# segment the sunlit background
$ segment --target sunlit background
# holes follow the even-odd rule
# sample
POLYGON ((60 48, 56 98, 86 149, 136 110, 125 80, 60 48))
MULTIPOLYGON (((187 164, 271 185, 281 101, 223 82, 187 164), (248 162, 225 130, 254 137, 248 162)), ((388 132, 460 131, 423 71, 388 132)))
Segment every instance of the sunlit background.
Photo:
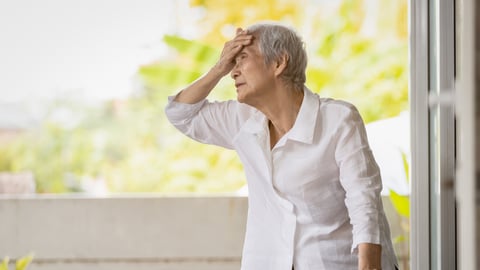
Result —
MULTIPOLYGON (((357 1, 299 1, 179 1, 131 0, 73 1, 46 0, 42 1, 0 1, 0 29, 2 45, 0 52, 0 169, 3 179, 20 175, 34 182, 34 191, 38 193, 82 192, 97 195, 122 192, 158 192, 191 193, 234 192, 242 188, 245 183, 241 165, 233 152, 191 142, 173 129, 166 121, 163 111, 167 97, 199 76, 215 63, 224 42, 232 37, 235 28, 264 20, 276 20, 295 27, 304 38, 309 55, 307 86, 321 95, 345 99, 357 105, 367 123, 394 117, 404 127, 408 111, 407 68, 407 5, 405 0, 388 1, 371 0, 357 1)), ((404 156, 388 171, 397 170, 386 182, 386 193, 390 189, 404 195, 408 193, 407 178, 398 176, 398 168, 404 171, 403 159, 408 161, 407 132, 381 128, 372 129, 376 138, 381 130, 392 132, 387 137, 404 156)), ((235 98, 232 81, 226 77, 212 96, 216 99, 235 98)), ((384 134, 383 145, 377 146, 379 140, 371 138, 372 148, 386 148, 384 134)))
MULTIPOLYGON (((408 62, 407 0, 291 0, 235 1, 213 0, 93 0, 73 1, 53 0, 25 1, 0 1, 0 193, 21 193, 50 194, 71 193, 98 196, 129 193, 192 194, 246 193, 244 176, 241 165, 234 152, 194 142, 179 133, 166 120, 164 113, 167 98, 208 70, 217 60, 223 44, 234 36, 235 27, 245 27, 258 21, 279 21, 296 28, 304 38, 309 57, 307 73, 307 87, 323 96, 345 99, 358 107, 366 123, 370 143, 381 169, 384 187, 382 194, 390 197, 401 222, 402 231, 395 236, 396 248, 407 249, 402 252, 408 261, 409 178, 408 62)), ((221 100, 235 98, 233 81, 227 76, 210 97, 221 100)))
POLYGON ((0 1, 0 24, 2 47, 0 53, 2 78, 0 99, 4 102, 17 102, 33 98, 53 98, 61 96, 74 96, 78 98, 92 100, 102 100, 114 98, 128 98, 134 86, 133 79, 140 65, 165 56, 166 47, 161 40, 163 35, 168 33, 193 38, 192 34, 194 22, 187 1, 153 1, 148 0, 136 1, 90 0, 82 1, 41 0, 43 1, 0 1))

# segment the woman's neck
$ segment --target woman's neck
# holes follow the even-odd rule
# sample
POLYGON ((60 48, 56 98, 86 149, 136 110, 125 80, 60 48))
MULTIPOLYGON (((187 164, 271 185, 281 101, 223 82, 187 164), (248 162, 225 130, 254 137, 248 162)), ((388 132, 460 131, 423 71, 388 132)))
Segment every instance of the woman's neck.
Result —
POLYGON ((288 132, 294 125, 302 103, 304 94, 303 90, 291 89, 278 89, 274 96, 263 103, 261 107, 257 108, 265 114, 269 121, 269 128, 272 148, 280 138, 288 132))

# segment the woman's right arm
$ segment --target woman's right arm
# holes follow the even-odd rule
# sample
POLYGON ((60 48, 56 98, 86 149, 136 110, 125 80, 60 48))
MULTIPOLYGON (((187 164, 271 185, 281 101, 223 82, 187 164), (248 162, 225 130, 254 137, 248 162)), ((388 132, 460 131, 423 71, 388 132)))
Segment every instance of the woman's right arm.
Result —
POLYGON ((212 68, 204 75, 195 81, 187 87, 178 93, 174 100, 181 103, 195 104, 206 98, 220 80, 232 70, 235 64, 235 57, 244 47, 252 43, 253 36, 240 28, 238 28, 235 38, 225 43, 220 58, 213 68, 212 68))

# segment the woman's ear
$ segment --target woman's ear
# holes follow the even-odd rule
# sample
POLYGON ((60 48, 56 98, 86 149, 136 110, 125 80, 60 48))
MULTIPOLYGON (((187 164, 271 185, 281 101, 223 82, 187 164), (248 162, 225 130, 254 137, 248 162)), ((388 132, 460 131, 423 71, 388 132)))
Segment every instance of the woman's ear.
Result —
POLYGON ((287 54, 283 54, 280 58, 275 61, 275 74, 276 76, 280 76, 286 68, 288 64, 288 56, 287 54))

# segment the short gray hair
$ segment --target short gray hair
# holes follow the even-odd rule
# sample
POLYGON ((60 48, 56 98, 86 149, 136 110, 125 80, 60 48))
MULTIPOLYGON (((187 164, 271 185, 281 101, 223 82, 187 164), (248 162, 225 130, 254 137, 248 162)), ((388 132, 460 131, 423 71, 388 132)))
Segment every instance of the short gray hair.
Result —
POLYGON ((260 52, 261 52, 265 59, 265 63, 268 65, 277 60, 279 60, 285 53, 287 56, 287 66, 281 76, 286 81, 293 84, 297 88, 302 90, 306 81, 306 77, 305 73, 307 64, 307 56, 304 43, 301 37, 291 28, 275 23, 258 23, 248 27, 247 31, 255 36, 258 40, 260 52))

